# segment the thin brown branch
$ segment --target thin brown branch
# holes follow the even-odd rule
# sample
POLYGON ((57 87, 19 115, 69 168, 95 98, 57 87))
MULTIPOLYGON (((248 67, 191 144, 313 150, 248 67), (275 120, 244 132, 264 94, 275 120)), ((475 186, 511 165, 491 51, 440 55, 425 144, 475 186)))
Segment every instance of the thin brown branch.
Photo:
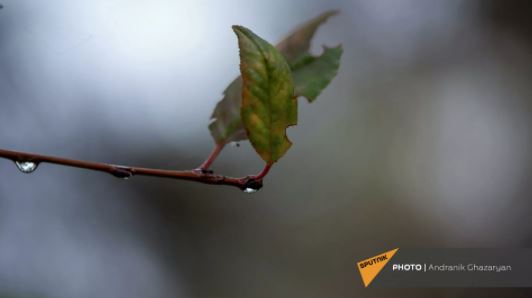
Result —
POLYGON ((104 172, 123 179, 127 179, 133 176, 146 176, 176 179, 192 181, 208 184, 233 186, 238 188, 247 192, 254 192, 262 187, 263 171, 257 175, 238 178, 224 176, 201 170, 202 169, 179 171, 117 165, 111 164, 70 159, 59 157, 35 154, 16 151, 12 151, 0 149, 0 158, 8 159, 14 162, 31 162, 37 165, 41 163, 48 163, 71 167, 104 172))

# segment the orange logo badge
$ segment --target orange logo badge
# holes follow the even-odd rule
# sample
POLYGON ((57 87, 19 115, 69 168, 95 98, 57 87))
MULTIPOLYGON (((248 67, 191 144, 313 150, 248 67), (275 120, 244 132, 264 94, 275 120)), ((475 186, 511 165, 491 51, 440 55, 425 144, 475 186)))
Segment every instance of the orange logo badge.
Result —
POLYGON ((379 255, 361 261, 357 263, 357 266, 361 276, 363 282, 365 287, 368 287, 369 285, 375 278, 398 250, 398 248, 391 250, 379 255))

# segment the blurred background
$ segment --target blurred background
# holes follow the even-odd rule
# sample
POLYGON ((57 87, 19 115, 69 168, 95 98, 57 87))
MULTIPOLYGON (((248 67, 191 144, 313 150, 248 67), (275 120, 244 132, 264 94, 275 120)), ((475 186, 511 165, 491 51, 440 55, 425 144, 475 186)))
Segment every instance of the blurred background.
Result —
MULTIPOLYGON (((19 173, 10 161, 0 160, 0 297, 500 297, 530 297, 526 290, 438 289, 363 289, 354 262, 397 247, 532 247, 531 211, 532 139, 532 1, 444 1, 400 0, 356 1, 324 0, 216 1, 2 0, 0 12, 0 148, 122 164, 185 170, 199 165, 214 146, 207 127, 211 112, 223 89, 239 73, 237 42, 230 25, 243 24, 274 44, 302 22, 327 10, 340 9, 342 13, 320 28, 313 43, 313 53, 320 53, 322 44, 345 46, 339 74, 314 105, 300 100, 299 125, 288 130, 294 145, 267 177, 263 191, 250 195, 231 188, 160 179, 136 177, 125 182, 104 174, 43 164, 32 176, 19 173)), ((215 171, 239 177, 257 172, 263 164, 247 141, 239 147, 227 147, 214 165, 215 171)))

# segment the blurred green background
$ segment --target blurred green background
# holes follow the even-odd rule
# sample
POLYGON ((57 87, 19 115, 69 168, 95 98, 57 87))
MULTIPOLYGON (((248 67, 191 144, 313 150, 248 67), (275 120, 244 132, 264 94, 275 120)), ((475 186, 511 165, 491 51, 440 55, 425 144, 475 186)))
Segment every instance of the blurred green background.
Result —
MULTIPOLYGON (((173 169, 193 168, 201 163, 214 146, 207 128, 210 114, 226 85, 238 74, 238 48, 231 24, 242 24, 274 44, 297 25, 329 9, 340 9, 341 14, 322 26, 314 40, 313 53, 320 53, 322 45, 344 44, 344 54, 339 75, 312 106, 300 101, 299 125, 288 130, 294 145, 266 179, 264 189, 250 196, 232 188, 142 177, 124 181, 102 174, 43 164, 33 175, 20 174, 8 160, 0 162, 0 297, 484 297, 530 297, 525 289, 364 289, 353 263, 396 247, 531 247, 532 239, 531 211, 532 129, 532 6, 530 1, 389 0, 367 1, 314 0, 300 1, 131 1, 3 0, 0 15, 0 148, 122 164, 173 169)), ((247 141, 239 147, 227 147, 214 165, 215 171, 238 177, 257 172, 263 165, 247 141)))

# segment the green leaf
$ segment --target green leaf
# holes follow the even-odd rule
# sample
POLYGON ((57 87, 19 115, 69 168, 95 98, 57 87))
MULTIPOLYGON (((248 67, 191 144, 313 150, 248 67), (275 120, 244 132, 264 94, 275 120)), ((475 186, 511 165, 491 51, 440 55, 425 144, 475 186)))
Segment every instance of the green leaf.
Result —
POLYGON ((341 55, 342 55, 342 46, 340 45, 333 48, 324 47, 324 51, 321 55, 316 57, 309 54, 303 56, 292 64, 291 68, 295 85, 295 92, 296 96, 305 96, 309 102, 313 102, 337 74, 339 68, 341 55))
POLYGON ((256 151, 267 164, 272 164, 281 158, 292 145, 286 135, 286 127, 297 124, 297 101, 294 95, 294 86, 290 67, 282 55, 277 49, 245 27, 239 26, 232 26, 237 36, 240 50, 240 67, 243 84, 242 89, 242 96, 241 117, 249 139, 256 151))
POLYGON ((239 76, 228 86, 224 92, 224 96, 222 100, 218 102, 211 117, 212 121, 209 126, 211 133, 217 144, 225 144, 229 142, 234 142, 247 139, 247 135, 242 123, 240 115, 241 111, 242 95, 242 78, 239 76))
POLYGON ((314 18, 302 25, 298 27, 295 31, 280 42, 276 46, 283 54, 287 60, 287 61, 291 62, 298 58, 302 55, 306 54, 310 48, 311 41, 316 32, 320 25, 324 23, 332 16, 336 15, 339 11, 328 11, 314 18))
MULTIPOLYGON (((224 96, 217 104, 211 116, 212 121, 209 126, 210 131, 217 144, 225 144, 230 142, 244 140, 248 138, 240 116, 240 110, 242 102, 242 88, 240 76, 231 82, 224 92, 224 96)), ((328 11, 305 23, 284 39, 276 46, 285 57, 290 64, 296 62, 303 56, 309 55, 310 42, 318 28, 322 24, 329 18, 338 13, 335 11, 328 11)), ((326 88, 325 84, 322 89, 326 88)))

